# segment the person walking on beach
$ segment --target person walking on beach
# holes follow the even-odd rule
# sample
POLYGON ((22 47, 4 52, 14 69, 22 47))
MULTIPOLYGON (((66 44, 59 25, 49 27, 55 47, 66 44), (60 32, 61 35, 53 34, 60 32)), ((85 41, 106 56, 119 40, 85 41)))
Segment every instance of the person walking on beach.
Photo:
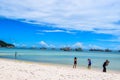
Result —
POLYGON ((76 68, 77 64, 77 59, 78 58, 74 57, 74 63, 73 68, 76 68))
POLYGON ((88 59, 88 69, 91 69, 91 59, 88 59))
POLYGON ((106 65, 107 67, 109 63, 110 63, 107 59, 103 64, 103 72, 106 72, 106 65))

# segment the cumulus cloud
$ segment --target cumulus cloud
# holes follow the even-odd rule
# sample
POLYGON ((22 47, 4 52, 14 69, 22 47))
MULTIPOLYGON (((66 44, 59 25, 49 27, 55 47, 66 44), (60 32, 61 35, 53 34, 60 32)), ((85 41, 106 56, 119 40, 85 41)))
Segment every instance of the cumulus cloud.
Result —
POLYGON ((89 44, 88 46, 89 50, 90 48, 97 49, 105 49, 105 48, 97 45, 89 44))
POLYGON ((39 43, 41 47, 49 47, 47 43, 43 41, 40 41, 39 43))
POLYGON ((106 49, 104 47, 92 44, 85 45, 84 46, 82 42, 77 42, 71 46, 74 48, 78 48, 89 49, 93 48, 96 49, 106 49))
POLYGON ((74 43, 72 47, 75 48, 83 48, 83 44, 80 42, 76 42, 75 45, 74 43))
POLYGON ((106 34, 119 35, 120 31, 120 23, 119 25, 120 17, 120 9, 119 11, 120 4, 119 6, 120 2, 119 0, 48 0, 50 1, 42 0, 9 0, 11 1, 5 0, 0 0, 0 16, 1 16, 13 19, 23 19, 24 22, 26 22, 34 24, 43 24, 47 23, 55 25, 56 26, 52 26, 55 27, 67 29, 71 29, 85 31, 92 31, 96 33, 102 33, 106 34), (113 24, 116 23, 117 21, 117 24, 113 24))
POLYGON ((44 41, 40 41, 39 43, 41 47, 54 48, 56 48, 56 46, 52 44, 49 44, 44 41))

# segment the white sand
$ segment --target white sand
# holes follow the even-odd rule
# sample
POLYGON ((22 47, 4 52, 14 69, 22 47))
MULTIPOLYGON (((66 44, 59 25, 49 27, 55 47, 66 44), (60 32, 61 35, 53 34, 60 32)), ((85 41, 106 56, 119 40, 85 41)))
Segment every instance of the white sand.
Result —
POLYGON ((72 67, 56 65, 51 65, 45 64, 39 63, 41 64, 29 62, 18 61, 12 60, 0 59, 0 80, 120 80, 120 73, 110 72, 104 73, 99 70, 98 71, 94 70, 82 69, 81 68, 77 69, 73 69, 72 67))

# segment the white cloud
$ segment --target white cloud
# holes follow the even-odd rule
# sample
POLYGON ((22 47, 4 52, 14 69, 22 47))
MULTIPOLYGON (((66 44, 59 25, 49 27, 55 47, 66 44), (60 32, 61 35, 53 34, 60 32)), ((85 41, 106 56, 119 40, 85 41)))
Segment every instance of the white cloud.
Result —
POLYGON ((63 30, 45 30, 42 32, 63 32, 63 30))
POLYGON ((14 45, 18 47, 19 46, 21 45, 17 43, 13 43, 14 45))
POLYGON ((44 22, 47 23, 53 24, 57 25, 52 27, 57 27, 66 29, 70 29, 86 31, 92 31, 96 33, 102 33, 106 34, 119 35, 120 31, 120 24, 114 24, 112 23, 120 21, 120 9, 119 11, 120 4, 119 6, 120 2, 119 0, 48 0, 50 1, 44 0, 9 0, 11 1, 5 0, 0 0, 0 16, 3 16, 8 18, 17 19, 25 19, 25 22, 36 24, 44 24, 44 22))
POLYGON ((40 41, 39 43, 41 47, 49 47, 47 43, 43 41, 40 41))
POLYGON ((76 33, 71 31, 65 30, 61 30, 58 29, 54 30, 36 30, 40 32, 37 33, 41 32, 40 33, 42 32, 47 33, 54 33, 61 32, 70 34, 74 34, 76 33))
POLYGON ((112 42, 120 42, 120 37, 115 38, 113 39, 114 38, 110 39, 105 39, 107 40, 103 39, 99 39, 99 41, 103 41, 112 42))
POLYGON ((111 30, 108 29, 104 30, 106 29, 102 30, 97 30, 93 32, 100 33, 107 34, 111 34, 115 35, 119 37, 120 35, 120 30, 119 29, 117 30, 118 29, 113 30, 109 29, 111 30))
POLYGON ((28 45, 24 44, 21 44, 21 47, 26 47, 28 45))
POLYGON ((72 47, 75 48, 83 48, 83 44, 80 42, 76 42, 75 45, 74 43, 72 47))
POLYGON ((54 48, 56 48, 56 46, 52 44, 49 44, 44 41, 40 41, 39 43, 41 47, 54 48))
POLYGON ((97 45, 89 44, 88 47, 88 49, 92 48, 97 49, 105 49, 105 48, 97 45))

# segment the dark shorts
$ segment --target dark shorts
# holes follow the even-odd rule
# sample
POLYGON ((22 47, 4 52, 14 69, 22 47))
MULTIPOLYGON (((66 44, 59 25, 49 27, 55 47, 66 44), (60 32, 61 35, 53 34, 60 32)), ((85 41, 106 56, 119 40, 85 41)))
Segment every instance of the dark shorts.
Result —
POLYGON ((91 64, 88 64, 88 66, 91 66, 91 64))

